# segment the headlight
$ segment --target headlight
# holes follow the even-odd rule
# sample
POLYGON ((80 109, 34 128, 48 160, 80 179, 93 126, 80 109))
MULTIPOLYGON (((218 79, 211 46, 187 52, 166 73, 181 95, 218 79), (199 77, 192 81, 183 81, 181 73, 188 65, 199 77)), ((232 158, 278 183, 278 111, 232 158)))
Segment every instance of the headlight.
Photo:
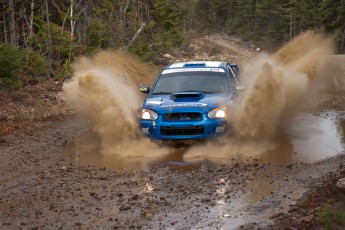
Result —
POLYGON ((144 120, 156 120, 158 118, 158 114, 155 112, 151 110, 147 109, 142 109, 141 111, 140 118, 144 120))
POLYGON ((213 119, 214 118, 226 118, 227 116, 227 110, 223 108, 218 108, 214 109, 208 112, 208 117, 213 119))

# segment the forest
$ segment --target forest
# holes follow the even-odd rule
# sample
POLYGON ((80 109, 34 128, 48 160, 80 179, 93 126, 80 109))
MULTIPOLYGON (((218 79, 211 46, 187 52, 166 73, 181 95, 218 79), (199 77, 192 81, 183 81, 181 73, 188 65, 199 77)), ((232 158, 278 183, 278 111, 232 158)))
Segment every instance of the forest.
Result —
POLYGON ((158 55, 171 51, 177 52, 188 48, 190 35, 199 36, 216 33, 221 33, 238 37, 266 50, 273 51, 282 44, 306 30, 320 30, 329 35, 335 37, 337 54, 345 53, 345 0, 190 0, 100 0, 96 1, 68 0, 1 0, 0 5, 0 89, 20 90, 24 77, 65 79, 71 75, 69 67, 74 58, 83 55, 88 55, 103 49, 124 49, 138 56, 144 61, 153 62, 158 55))

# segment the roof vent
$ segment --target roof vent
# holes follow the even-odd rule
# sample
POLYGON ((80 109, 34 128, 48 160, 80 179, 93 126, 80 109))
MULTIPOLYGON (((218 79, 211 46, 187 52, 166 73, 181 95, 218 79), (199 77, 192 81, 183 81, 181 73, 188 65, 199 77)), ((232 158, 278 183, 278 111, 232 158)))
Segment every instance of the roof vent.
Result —
POLYGON ((204 67, 207 65, 204 63, 187 63, 183 66, 186 67, 204 67))

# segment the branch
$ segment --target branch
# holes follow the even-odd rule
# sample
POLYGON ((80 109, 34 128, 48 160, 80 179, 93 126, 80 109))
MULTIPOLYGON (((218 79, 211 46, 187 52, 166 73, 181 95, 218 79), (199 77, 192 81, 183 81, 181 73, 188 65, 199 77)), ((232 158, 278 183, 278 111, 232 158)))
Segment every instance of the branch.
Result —
POLYGON ((139 29, 135 34, 131 40, 126 47, 127 51, 131 45, 132 47, 132 45, 135 41, 144 28, 146 24, 146 22, 143 22, 140 27, 139 29))

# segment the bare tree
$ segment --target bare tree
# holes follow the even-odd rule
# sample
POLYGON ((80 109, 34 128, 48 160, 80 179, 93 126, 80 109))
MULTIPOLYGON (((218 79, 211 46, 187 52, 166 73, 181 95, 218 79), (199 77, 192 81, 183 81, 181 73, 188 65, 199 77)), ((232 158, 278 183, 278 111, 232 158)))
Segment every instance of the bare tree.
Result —
POLYGON ((74 35, 75 22, 73 17, 74 9, 74 0, 70 0, 70 26, 71 30, 70 37, 71 35, 71 40, 73 39, 74 35))
POLYGON ((131 40, 126 47, 126 49, 129 49, 136 40, 141 32, 142 32, 146 24, 146 22, 143 22, 140 27, 139 29, 135 34, 131 40))
POLYGON ((6 16, 6 12, 5 14, 6 10, 5 12, 6 6, 5 8, 5 3, 3 3, 3 10, 2 8, 3 12, 3 30, 4 38, 4 42, 7 43, 7 29, 6 16))
POLYGON ((47 60, 48 58, 48 63, 50 70, 52 67, 52 54, 51 50, 52 42, 51 37, 50 24, 49 9, 48 0, 45 0, 46 14, 47 31, 48 35, 47 48, 48 55, 47 60))
POLYGON ((122 31, 125 29, 126 17, 126 13, 128 9, 130 1, 131 0, 125 0, 125 3, 123 7, 122 7, 120 3, 120 10, 119 8, 120 16, 119 22, 120 26, 120 30, 122 31))
POLYGON ((14 0, 9 0, 9 4, 10 20, 10 38, 11 44, 15 45, 15 46, 17 45, 16 32, 16 24, 14 8, 14 0))
POLYGON ((340 48, 339 49, 340 53, 345 53, 345 27, 342 34, 342 36, 340 44, 340 48))
MULTIPOLYGON (((73 47, 75 43, 75 32, 76 24, 79 18, 82 13, 86 8, 82 9, 76 14, 75 13, 75 8, 78 7, 79 4, 74 2, 74 0, 70 0, 69 14, 70 18, 70 46, 69 51, 68 64, 71 60, 73 47)), ((68 15, 68 11, 67 14, 65 15, 68 15)), ((64 20, 65 21, 66 17, 64 20)))
POLYGON ((30 13, 29 24, 29 35, 28 37, 29 39, 32 38, 33 34, 33 27, 34 11, 34 0, 31 0, 30 9, 31 9, 30 13))

